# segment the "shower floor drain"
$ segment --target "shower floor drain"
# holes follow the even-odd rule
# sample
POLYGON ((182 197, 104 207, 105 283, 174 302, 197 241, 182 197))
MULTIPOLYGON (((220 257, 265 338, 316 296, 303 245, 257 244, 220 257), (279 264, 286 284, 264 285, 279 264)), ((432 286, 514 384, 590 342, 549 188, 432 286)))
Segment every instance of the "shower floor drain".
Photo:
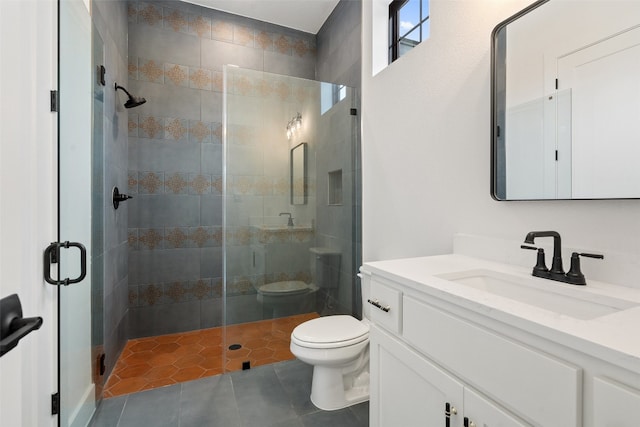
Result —
POLYGON ((238 350, 243 347, 239 344, 233 344, 228 347, 229 350, 238 350))

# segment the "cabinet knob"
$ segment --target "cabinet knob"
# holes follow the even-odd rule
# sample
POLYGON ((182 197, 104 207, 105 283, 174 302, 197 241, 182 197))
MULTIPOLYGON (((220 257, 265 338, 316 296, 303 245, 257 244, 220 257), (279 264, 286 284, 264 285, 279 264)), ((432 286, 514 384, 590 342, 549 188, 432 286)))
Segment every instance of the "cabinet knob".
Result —
POLYGON ((457 415, 457 408, 455 406, 451 406, 451 407, 450 411, 452 415, 457 415))

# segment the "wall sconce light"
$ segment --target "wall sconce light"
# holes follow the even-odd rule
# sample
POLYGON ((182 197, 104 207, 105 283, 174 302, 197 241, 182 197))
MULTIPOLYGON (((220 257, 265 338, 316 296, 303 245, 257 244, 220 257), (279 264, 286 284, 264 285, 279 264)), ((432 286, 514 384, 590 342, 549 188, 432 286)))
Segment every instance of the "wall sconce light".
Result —
POLYGON ((301 129, 302 123, 302 118, 300 113, 298 111, 297 115, 292 118, 288 123, 286 127, 286 131, 287 137, 290 140, 293 135, 296 131, 301 129))

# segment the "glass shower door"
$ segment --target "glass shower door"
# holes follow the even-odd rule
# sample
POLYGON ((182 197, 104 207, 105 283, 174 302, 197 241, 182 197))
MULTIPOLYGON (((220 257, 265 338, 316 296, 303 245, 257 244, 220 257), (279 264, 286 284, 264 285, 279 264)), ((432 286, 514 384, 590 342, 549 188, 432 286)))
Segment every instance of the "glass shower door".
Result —
POLYGON ((359 245, 353 242, 356 231, 356 180, 359 153, 357 149, 357 117, 353 115, 357 100, 353 89, 344 86, 234 67, 226 67, 224 71, 225 146, 224 245, 224 315, 227 370, 244 369, 293 357, 289 352, 289 338, 291 331, 297 324, 314 317, 339 313, 352 313, 353 286, 355 275, 353 255, 359 245))
MULTIPOLYGON (((87 249, 87 259, 91 260, 92 248, 92 105, 94 97, 92 86, 92 23, 87 4, 81 0, 60 0, 59 5, 59 116, 58 129, 59 133, 58 230, 58 242, 78 242, 87 249)), ((95 386, 92 377, 94 361, 92 355, 92 323, 98 319, 92 319, 92 274, 91 263, 87 263, 85 278, 78 283, 59 286, 58 300, 59 378, 59 416, 58 421, 60 426, 86 426, 95 410, 95 386)), ((58 273, 60 279, 80 277, 81 263, 77 248, 60 249, 58 273)))

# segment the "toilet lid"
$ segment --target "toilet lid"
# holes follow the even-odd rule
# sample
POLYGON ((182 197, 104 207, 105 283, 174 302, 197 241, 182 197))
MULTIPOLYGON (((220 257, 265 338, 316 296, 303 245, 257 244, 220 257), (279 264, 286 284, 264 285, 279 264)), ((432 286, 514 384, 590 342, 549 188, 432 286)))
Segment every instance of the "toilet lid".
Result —
POLYGON ((342 343, 347 341, 360 342, 368 337, 369 330, 369 326, 348 315, 334 315, 313 319, 305 322, 297 326, 292 333, 292 338, 299 342, 309 343, 310 345, 318 344, 342 343))
POLYGON ((273 295, 294 294, 301 293, 305 292, 309 290, 309 286, 305 282, 301 281, 281 281, 269 283, 259 287, 258 292, 264 295, 273 295))

